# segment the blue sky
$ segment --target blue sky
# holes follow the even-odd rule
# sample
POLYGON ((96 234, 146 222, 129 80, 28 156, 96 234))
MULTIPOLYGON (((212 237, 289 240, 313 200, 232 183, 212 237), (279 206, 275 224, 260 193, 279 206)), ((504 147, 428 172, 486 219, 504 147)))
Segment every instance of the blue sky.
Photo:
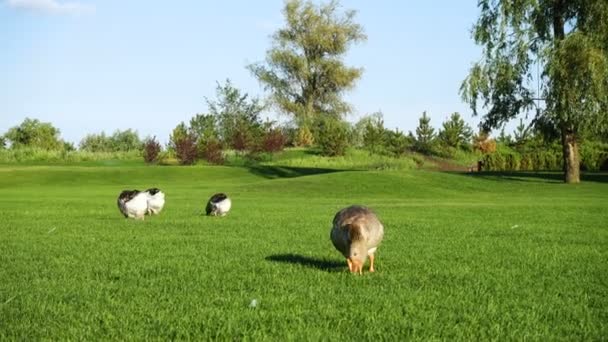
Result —
MULTIPOLYGON (((117 129, 135 128, 142 137, 153 135, 166 143, 173 126, 207 110, 203 97, 213 97, 216 82, 230 78, 236 86, 254 96, 265 96, 258 83, 245 68, 247 64, 263 60, 271 42, 270 35, 282 25, 282 0, 247 1, 228 1, 184 0, 178 1, 102 0, 0 0, 0 134, 29 117, 51 122, 60 129, 63 139, 77 143, 87 133, 112 132, 117 129)), ((480 50, 470 38, 470 30, 478 14, 475 1, 432 0, 426 1, 392 1, 342 0, 343 8, 358 10, 356 20, 364 26, 369 41, 353 47, 346 58, 348 64, 365 68, 364 76, 346 97, 356 110, 347 118, 353 122, 366 113, 383 111, 386 127, 414 131, 422 111, 427 110, 436 128, 454 111, 459 111, 473 127, 480 119, 471 117, 470 110, 460 99, 458 89, 472 63, 480 58, 480 50)), ((268 117, 276 118, 276 114, 269 112, 268 117)))

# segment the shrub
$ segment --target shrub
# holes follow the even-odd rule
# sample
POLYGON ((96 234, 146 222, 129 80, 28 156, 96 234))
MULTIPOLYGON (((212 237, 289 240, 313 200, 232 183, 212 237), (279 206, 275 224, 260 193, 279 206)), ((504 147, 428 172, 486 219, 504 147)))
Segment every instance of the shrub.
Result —
POLYGON ((157 142, 155 138, 150 138, 145 141, 144 146, 143 157, 144 155, 144 160, 146 163, 150 163, 157 162, 158 160, 159 153, 161 152, 161 145, 157 142))
POLYGON ((505 155, 505 169, 508 170, 512 171, 516 171, 520 169, 520 156, 516 153, 509 153, 505 155))
POLYGON ((406 151, 412 144, 405 135, 401 132, 397 130, 394 131, 388 130, 385 131, 386 139, 385 137, 386 151, 391 155, 397 157, 403 156, 406 152, 406 151))
POLYGON ((264 134, 261 147, 262 151, 272 153, 277 152, 283 150, 287 141, 287 137, 279 128, 274 128, 269 130, 264 134))
POLYGON ((483 163, 483 167, 485 170, 492 171, 504 171, 506 163, 505 164, 505 159, 502 153, 489 153, 484 156, 483 163))
POLYGON ((311 146, 314 142, 314 137, 311 131, 308 126, 304 126, 299 128, 296 134, 294 142, 296 146, 301 147, 307 147, 311 146))
POLYGON ((529 154, 523 154, 520 161, 520 170, 523 171, 531 171, 532 169, 532 162, 531 158, 529 154))
POLYGON ((175 153, 177 158, 182 165, 193 165, 196 161, 197 155, 196 140, 192 134, 186 134, 185 136, 175 141, 174 142, 175 153))
POLYGON ((222 145, 219 141, 215 140, 209 140, 204 144, 202 153, 203 159, 212 164, 220 165, 224 163, 225 159, 223 153, 222 145))
POLYGON ((581 168, 584 170, 593 171, 597 171, 601 169, 606 162, 608 158, 608 145, 599 143, 585 142, 581 144, 579 151, 580 155, 581 168))
POLYGON ((318 143, 322 154, 326 156, 344 156, 349 140, 348 128, 344 122, 334 119, 329 118, 322 121, 319 126, 318 143))

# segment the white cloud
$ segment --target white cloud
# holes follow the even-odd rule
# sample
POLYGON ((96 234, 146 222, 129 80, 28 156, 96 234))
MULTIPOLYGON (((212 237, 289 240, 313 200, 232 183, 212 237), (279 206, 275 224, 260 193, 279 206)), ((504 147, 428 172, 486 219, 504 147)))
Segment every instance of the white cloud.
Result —
POLYGON ((56 14, 66 14, 75 15, 91 13, 95 11, 95 7, 93 5, 85 4, 78 2, 60 2, 56 0, 7 0, 8 6, 17 9, 56 14))

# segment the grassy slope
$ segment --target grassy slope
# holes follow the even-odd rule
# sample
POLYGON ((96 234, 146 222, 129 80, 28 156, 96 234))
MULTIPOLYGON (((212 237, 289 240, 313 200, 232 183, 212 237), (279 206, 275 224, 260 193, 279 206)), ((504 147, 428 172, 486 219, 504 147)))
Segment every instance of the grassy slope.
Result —
POLYGON ((602 339, 608 335, 608 177, 601 176, 577 186, 568 186, 540 177, 487 177, 417 171, 387 172, 350 171, 313 174, 315 170, 291 169, 288 175, 275 170, 214 167, 76 167, 4 167, 0 168, 0 339, 56 339, 209 338, 374 339, 430 338, 455 339, 602 339), (352 203, 368 204, 378 212, 386 227, 386 238, 378 253, 378 272, 360 277, 345 273, 345 264, 328 239, 331 219, 338 209, 352 203), (122 219, 114 201, 121 188, 158 186, 167 193, 167 206, 160 216, 141 222, 122 219), (233 197, 234 209, 226 218, 208 218, 200 215, 207 198, 215 191, 226 191, 233 197), (252 299, 258 299, 257 308, 248 307, 252 299), (306 177, 275 178, 302 174, 306 177))

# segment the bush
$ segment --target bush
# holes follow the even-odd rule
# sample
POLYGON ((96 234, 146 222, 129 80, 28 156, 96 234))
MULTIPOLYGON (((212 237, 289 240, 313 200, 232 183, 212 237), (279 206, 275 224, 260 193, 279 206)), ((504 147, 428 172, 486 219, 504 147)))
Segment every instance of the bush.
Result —
POLYGON ((267 131, 264 135, 262 141, 262 145, 261 147, 262 151, 272 153, 277 152, 283 150, 287 141, 286 135, 278 128, 274 128, 267 131))
POLYGON ((224 163, 225 159, 223 153, 222 145, 219 141, 215 140, 210 140, 204 144, 202 153, 203 159, 212 164, 220 165, 224 163))
POLYGON ((532 161, 530 155, 526 154, 525 154, 521 157, 520 164, 520 170, 523 171, 531 171, 532 169, 532 161))
POLYGON ((329 118, 322 121, 319 126, 318 137, 318 145, 321 150, 321 154, 327 156, 344 156, 349 140, 348 128, 344 122, 334 119, 329 118))
POLYGON ((309 126, 304 126, 299 128, 296 134, 295 141, 295 145, 298 147, 311 147, 314 142, 314 137, 311 131, 308 127, 309 126))
POLYGON ((159 153, 161 152, 161 145, 157 142, 155 138, 150 138, 145 141, 144 146, 143 157, 144 155, 144 160, 146 163, 150 163, 157 162, 158 160, 159 153))
POLYGON ((505 155, 505 166, 506 170, 508 170, 515 171, 520 170, 520 156, 516 153, 509 153, 505 155))
POLYGON ((597 171, 603 168, 607 162, 608 158, 608 144, 596 143, 589 142, 585 142, 581 144, 579 151, 580 155, 581 168, 584 170, 593 171, 597 171))
POLYGON ((187 134, 178 140, 174 141, 175 154, 180 164, 185 165, 193 165, 196 161, 197 155, 196 140, 192 134, 187 134))

